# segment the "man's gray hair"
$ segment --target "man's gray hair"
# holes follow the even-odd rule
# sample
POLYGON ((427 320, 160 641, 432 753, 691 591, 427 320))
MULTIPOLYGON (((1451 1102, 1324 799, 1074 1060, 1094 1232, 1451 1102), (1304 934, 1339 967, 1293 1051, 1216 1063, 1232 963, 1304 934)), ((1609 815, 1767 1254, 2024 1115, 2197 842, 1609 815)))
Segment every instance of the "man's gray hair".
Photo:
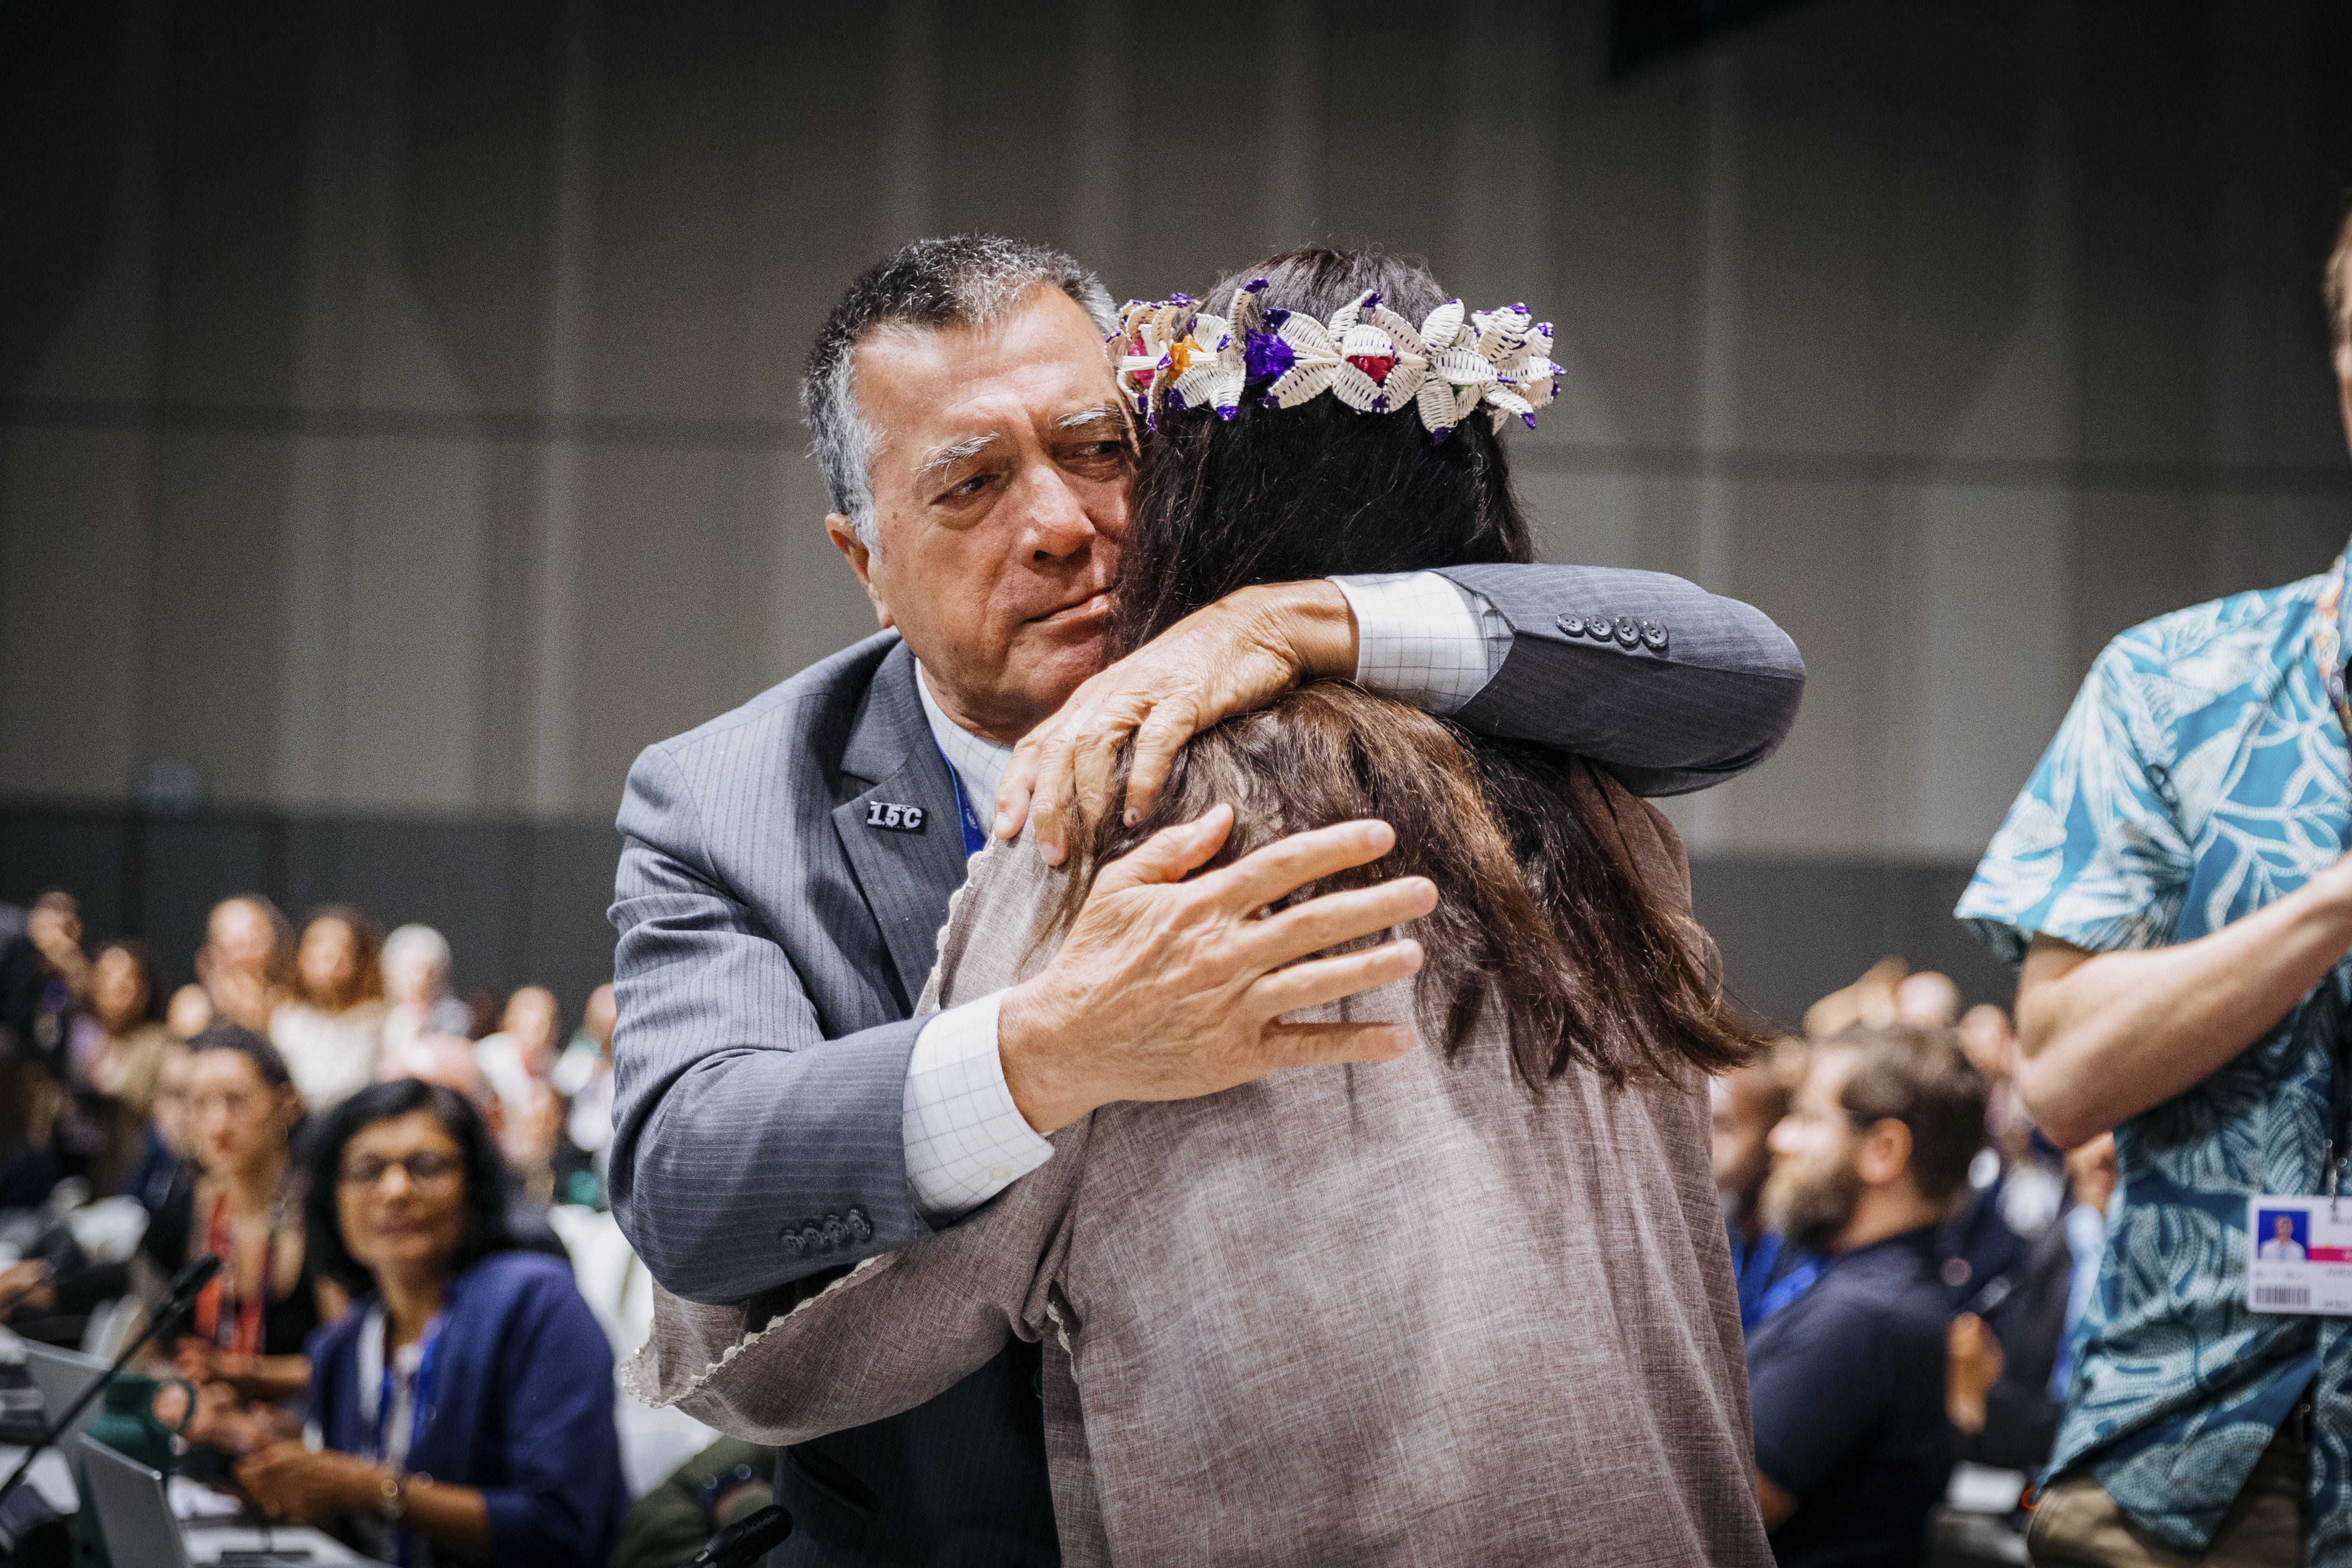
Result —
POLYGON ((877 330, 898 324, 935 330, 952 326, 986 327, 1039 287, 1056 288, 1083 308, 1108 337, 1118 321, 1110 298, 1095 275, 1072 258, 1056 250, 994 235, 968 234, 912 241, 858 277, 828 317, 809 355, 799 394, 802 416, 813 437, 812 454, 822 468, 835 510, 848 518, 857 537, 870 552, 876 547, 875 509, 867 473, 877 441, 856 402, 853 383, 854 353, 877 330))

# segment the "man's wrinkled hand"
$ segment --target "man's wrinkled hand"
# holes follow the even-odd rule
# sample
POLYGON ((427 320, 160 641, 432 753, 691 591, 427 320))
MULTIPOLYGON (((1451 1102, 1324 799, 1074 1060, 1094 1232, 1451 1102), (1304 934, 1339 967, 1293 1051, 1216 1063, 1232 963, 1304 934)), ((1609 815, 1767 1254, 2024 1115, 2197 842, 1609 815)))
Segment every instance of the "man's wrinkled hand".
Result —
POLYGON ((1151 808, 1177 752, 1192 735, 1234 714, 1249 711, 1290 688, 1317 678, 1353 675, 1356 661, 1355 626, 1346 597, 1327 580, 1248 587, 1192 614, 1146 646, 1084 682, 1056 713, 1019 742, 998 788, 993 832, 1000 837, 1015 837, 1034 814, 1036 842, 1046 863, 1059 864, 1076 837, 1113 809, 1118 753, 1132 744, 1125 805, 1129 823, 1151 808))
POLYGON ((1421 918, 1436 907, 1436 887, 1418 876, 1324 895, 1268 915, 1267 909, 1307 883, 1380 858, 1394 846, 1394 833, 1384 822, 1355 821, 1291 836, 1195 880, 1186 877, 1214 856, 1233 826, 1232 807, 1220 805, 1197 821, 1164 830, 1102 871, 1067 938, 1043 973, 1005 994, 999 1013, 999 1045, 1008 1089, 1033 1128, 1048 1132, 1112 1101, 1181 1100, 1218 1092, 1283 1067, 1394 1058, 1412 1047, 1412 1030, 1402 1024, 1295 1024, 1281 1016, 1413 975, 1423 965, 1421 944, 1407 938, 1318 958, 1309 956, 1421 918))

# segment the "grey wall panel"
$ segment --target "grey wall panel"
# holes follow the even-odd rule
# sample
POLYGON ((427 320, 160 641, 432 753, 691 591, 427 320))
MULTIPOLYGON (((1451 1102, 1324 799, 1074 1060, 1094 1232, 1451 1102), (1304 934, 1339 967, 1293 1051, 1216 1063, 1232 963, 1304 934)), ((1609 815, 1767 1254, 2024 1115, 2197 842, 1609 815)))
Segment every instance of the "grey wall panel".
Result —
POLYGON ((121 789, 143 750, 141 728, 150 627, 147 614, 148 437, 135 430, 24 428, 0 433, 0 626, 8 629, 0 647, 0 791, 66 796, 121 789))
POLYGON ((159 309, 163 319, 160 390, 168 400, 282 408, 293 391, 303 162, 309 127, 311 16, 308 7, 281 0, 221 10, 181 7, 168 13, 159 309))
MULTIPOLYGON (((129 931, 148 941, 168 989, 194 979, 194 955, 204 942, 209 911, 222 899, 255 891, 286 904, 287 831, 282 820, 251 815, 184 820, 132 820, 129 826, 130 855, 128 890, 121 900, 133 924, 129 931)), ((79 898, 105 892, 68 884, 67 889, 79 898)), ((124 933, 100 926, 89 931, 93 938, 124 933)))
POLYGON ((87 931, 96 938, 144 933, 145 912, 142 897, 137 821, 118 811, 80 807, 18 807, 0 812, 0 900, 22 905, 51 889, 72 891, 81 908, 87 931))
POLYGON ((715 1, 649 10, 590 0, 358 7, 284 0, 229 11, 131 1, 0 15, 0 189, 24 243, 0 245, 0 795, 120 804, 139 762, 198 762, 219 805, 313 816, 605 822, 635 749, 727 707, 868 630, 872 618, 822 534, 824 499, 792 406, 801 355, 847 279, 906 236, 982 224, 1084 247, 1119 295, 1197 288, 1275 246, 1331 236, 1421 254, 1475 302, 1522 298, 1559 325, 1562 399, 1514 448, 1545 553, 1679 572, 1762 604, 1800 637, 1814 682, 1789 750, 1759 775, 1675 808, 1698 852, 1941 863, 1968 856, 2004 807, 2099 645, 2147 615, 2320 569, 2352 525, 2314 275, 2352 180, 2352 11, 2317 0, 2199 8, 2049 0, 1819 0, 1617 85, 1601 70, 1605 5, 1213 4, 1187 12, 1184 47, 1136 0, 979 8, 914 0, 827 11, 715 1))

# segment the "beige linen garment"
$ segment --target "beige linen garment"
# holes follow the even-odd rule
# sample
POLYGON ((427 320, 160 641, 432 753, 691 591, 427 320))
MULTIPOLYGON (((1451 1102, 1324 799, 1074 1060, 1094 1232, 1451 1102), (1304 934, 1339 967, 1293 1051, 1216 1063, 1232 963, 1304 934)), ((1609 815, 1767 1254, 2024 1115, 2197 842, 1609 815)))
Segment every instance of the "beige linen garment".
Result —
MULTIPOLYGON (((1770 1561, 1756 1505, 1743 1351, 1727 1243, 1710 1176, 1708 1102, 1701 1081, 1612 1088, 1580 1067, 1534 1098, 1511 1072, 1506 1036, 1486 1028, 1452 1062, 1431 1042, 1390 1063, 1293 1069, 1195 1101, 1113 1104, 1059 1131, 1053 1158, 962 1224, 859 1268, 778 1316, 659 1297, 653 1340, 627 1369, 633 1392, 758 1442, 792 1443, 908 1409, 981 1367, 1013 1335, 1044 1342, 1045 1416, 1057 1521, 1067 1564, 1763 1564, 1770 1561)), ((925 1007, 953 1005, 1007 986, 1043 965, 1061 877, 1024 842, 983 851, 951 909, 925 1007)), ((1650 806, 1609 786, 1646 881, 1671 910, 1687 911, 1687 869, 1671 829, 1650 806)), ((1410 990, 1399 985, 1312 1016, 1411 1020, 1410 990)))

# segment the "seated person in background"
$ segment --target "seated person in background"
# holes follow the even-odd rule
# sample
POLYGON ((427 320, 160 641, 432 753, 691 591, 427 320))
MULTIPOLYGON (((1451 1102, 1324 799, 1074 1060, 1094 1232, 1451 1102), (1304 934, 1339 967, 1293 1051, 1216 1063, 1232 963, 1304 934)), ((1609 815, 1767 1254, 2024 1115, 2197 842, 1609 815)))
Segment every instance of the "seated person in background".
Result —
MULTIPOLYGON (((304 1345, 312 1332, 344 1305, 341 1290, 318 1277, 301 1224, 302 1180, 291 1156, 291 1138, 302 1117, 302 1102, 281 1057, 267 1040, 234 1024, 217 1024, 188 1047, 187 1108, 198 1178, 154 1216, 142 1245, 160 1268, 173 1273, 194 1257, 211 1252, 226 1262, 198 1299, 189 1333, 180 1340, 175 1357, 178 1373, 198 1386, 224 1385, 238 1398, 279 1401, 299 1398, 310 1383, 304 1345)), ((229 1447, 248 1440, 225 1427, 213 1435, 229 1447)), ((216 1418, 227 1414, 216 1394, 206 1408, 216 1418)))
POLYGON ((1988 1320, 1968 1311, 1954 1318, 1949 1332, 1947 1411, 1962 1441, 1960 1458, 2000 1468, 2039 1471, 2051 1454, 2073 1369, 2072 1337, 2089 1300, 2104 1241, 2105 1211, 2116 1183, 2114 1137, 2110 1131, 2070 1152, 2064 1161, 2069 1190, 2063 1223, 2049 1226, 2031 1247, 2013 1290, 1988 1320))
POLYGON ((272 901, 259 893, 245 893, 225 900, 214 907, 207 919, 206 941, 195 955, 195 971, 212 1004, 215 1022, 230 1021, 257 1034, 264 1034, 292 978, 295 942, 290 923, 272 901))
MULTIPOLYGON (((1711 1080, 1713 1173, 1725 1213, 1743 1329, 1751 1331, 1761 1317, 1761 1304, 1769 1289, 1786 1276, 1800 1260, 1780 1234, 1766 1226, 1760 1202, 1771 1159, 1766 1140, 1790 1107, 1790 1089, 1783 1079, 1783 1057, 1777 1053, 1711 1080)), ((1783 1042, 1800 1054, 1802 1045, 1783 1042)))
MULTIPOLYGON (((60 1176, 51 1145, 54 1121, 63 1099, 47 1069, 29 1055, 6 1051, 0 1042, 0 1209, 37 1207, 45 1202, 60 1176)), ((38 1265, 18 1265, 0 1277, 0 1290, 7 1289, 17 1269, 38 1268, 38 1265)), ((32 1275, 14 1279, 16 1288, 31 1284, 32 1275)))
POLYGON ((613 1133, 614 1066, 612 1044, 616 1019, 614 987, 609 982, 594 988, 584 1005, 582 1025, 550 1074, 550 1084, 565 1103, 562 1134, 551 1163, 556 1179, 555 1201, 602 1209, 610 1208, 606 1171, 613 1133))
POLYGON ((435 1035, 467 1036, 469 1019, 466 1006, 448 992, 453 956, 448 942, 436 929, 414 922, 395 928, 384 941, 381 961, 389 1008, 383 1031, 386 1053, 401 1051, 421 1037, 435 1035))
POLYGON ((484 1561, 509 1568, 595 1568, 608 1560, 628 1507, 614 1410, 613 1356, 605 1335, 560 1259, 508 1249, 504 1165, 478 1115, 460 1094, 414 1079, 368 1087, 330 1114, 313 1146, 307 1212, 322 1268, 361 1295, 359 1308, 316 1341, 310 1408, 325 1450, 281 1441, 240 1463, 237 1477, 268 1513, 352 1527, 386 1561, 484 1561))
POLYGON ((774 1501, 772 1479, 777 1449, 724 1436, 687 1461, 637 1501, 631 1510, 613 1560, 613 1568, 676 1568, 702 1548, 714 1534, 774 1501))
POLYGON ((1953 1458, 1953 1434, 1944 1411, 1949 1293, 1937 1276, 1937 1231, 1983 1139, 1984 1088, 1950 1031, 1855 1026, 1817 1047, 1791 1110, 1769 1139, 1777 1161, 1767 1188, 1767 1212, 1793 1245, 1822 1252, 1828 1263, 1819 1283, 1755 1331, 1748 1350, 1759 1501, 1780 1564, 1917 1562, 1929 1510, 1944 1493, 1953 1458))
POLYGON ((142 944, 125 939, 101 943, 91 963, 87 1007, 74 1020, 67 1051, 78 1129, 87 1142, 92 1189, 101 1194, 123 1190, 141 1156, 170 1038, 157 1014, 159 1003, 152 963, 142 944))
POLYGON ((386 1015, 380 956, 383 940, 380 926, 366 913, 352 906, 328 906, 314 911, 304 928, 295 960, 291 994, 272 1014, 268 1035, 287 1061, 310 1112, 320 1114, 374 1079, 386 1015))
POLYGON ((164 1012, 165 1029, 173 1038, 184 1044, 204 1032, 215 1020, 215 1006, 209 993, 200 984, 192 983, 181 986, 173 994, 164 1012))
POLYGON ((144 1135, 140 1163, 126 1180, 124 1191, 149 1211, 151 1220, 173 1201, 174 1190, 194 1182, 193 1135, 187 1090, 194 1061, 185 1041, 168 1037, 158 1068, 152 1113, 144 1135))
POLYGON ((511 994, 502 1014, 500 1030, 477 1042, 476 1056, 481 1070, 502 1107, 504 1126, 498 1138, 509 1162, 536 1202, 546 1202, 553 1184, 548 1169, 562 1132, 562 1105, 550 1081, 560 1043, 560 1009, 552 993, 541 985, 524 985, 511 994))
POLYGON ((31 1015, 26 1038, 42 1062, 60 1078, 65 1077, 64 1056, 68 1035, 76 1015, 87 1000, 90 980, 90 962, 82 946, 84 930, 76 899, 70 894, 54 889, 37 898, 26 917, 26 931, 38 954, 40 973, 37 1004, 31 1015))

